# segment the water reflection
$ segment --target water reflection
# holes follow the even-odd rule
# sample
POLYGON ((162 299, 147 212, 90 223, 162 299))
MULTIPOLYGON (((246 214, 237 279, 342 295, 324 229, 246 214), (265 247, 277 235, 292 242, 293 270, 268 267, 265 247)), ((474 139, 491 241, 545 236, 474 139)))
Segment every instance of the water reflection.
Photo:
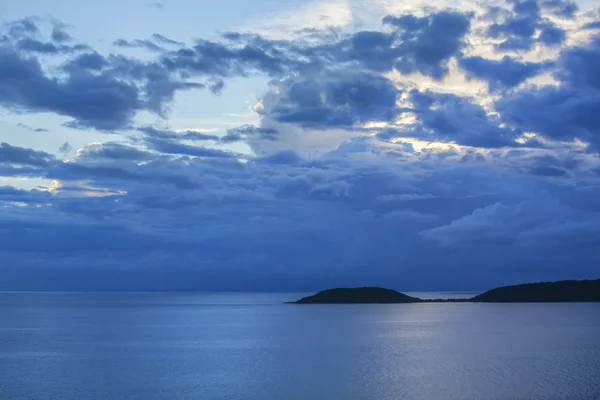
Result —
POLYGON ((600 304, 474 304, 468 303, 369 305, 289 305, 282 302, 300 298, 302 294, 0 294, 0 392, 9 399, 164 399, 374 399, 526 399, 600 399, 600 304))

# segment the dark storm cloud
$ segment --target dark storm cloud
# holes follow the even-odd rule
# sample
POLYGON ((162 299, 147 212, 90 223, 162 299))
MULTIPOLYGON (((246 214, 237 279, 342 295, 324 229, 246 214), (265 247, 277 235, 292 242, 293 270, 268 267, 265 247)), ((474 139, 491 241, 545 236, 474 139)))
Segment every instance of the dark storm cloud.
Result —
POLYGON ((467 71, 467 77, 481 79, 487 81, 489 86, 490 91, 498 90, 515 87, 530 78, 544 71, 549 65, 541 63, 525 62, 518 61, 511 57, 505 56, 500 60, 492 60, 477 56, 460 59, 460 66, 467 71))
MULTIPOLYGON (((177 168, 181 168, 181 164, 176 161, 168 161, 167 166, 173 167, 174 171, 165 167, 164 160, 159 156, 154 157, 142 167, 139 164, 140 156, 129 153, 127 158, 122 154, 115 160, 113 152, 112 157, 82 157, 73 162, 61 163, 49 169, 32 172, 29 176, 65 181, 79 181, 83 180, 93 182, 97 185, 103 185, 117 190, 124 186, 134 191, 140 185, 151 191, 155 191, 159 187, 173 187, 179 190, 197 189, 199 185, 193 178, 177 172, 177 168)), ((150 155, 141 157, 147 159, 150 155)))
POLYGON ((566 39, 566 33, 563 29, 552 26, 548 26, 543 28, 539 36, 538 40, 548 46, 556 46, 562 44, 566 39))
POLYGON ((597 116, 597 111, 600 106, 600 93, 593 91, 561 87, 557 88, 544 88, 531 92, 520 93, 498 102, 497 107, 502 114, 504 119, 512 124, 526 130, 542 134, 552 139, 569 141, 577 138, 592 143, 591 151, 598 151, 600 127, 600 122, 597 116))
POLYGON ((96 52, 89 52, 77 56, 71 59, 65 64, 64 69, 71 73, 79 73, 83 71, 100 71, 105 67, 109 65, 107 60, 103 56, 96 52))
POLYGON ((335 50, 337 58, 341 60, 356 61, 366 68, 376 71, 387 71, 393 69, 394 64, 399 55, 400 51, 393 48, 394 40, 394 35, 388 33, 373 31, 362 31, 354 34, 334 47, 325 46, 324 51, 328 51, 335 50))
MULTIPOLYGON (((412 148, 393 147, 410 158, 400 158, 390 152, 392 147, 378 148, 377 142, 358 138, 330 155, 307 161, 291 150, 278 152, 242 163, 232 158, 203 157, 192 159, 157 155, 140 164, 138 152, 126 146, 108 143, 88 145, 73 162, 43 168, 45 178, 90 182, 91 189, 65 184, 55 197, 37 200, 15 189, 5 189, 6 200, 32 205, 3 211, 5 237, 6 258, 22 256, 16 264, 33 274, 30 263, 35 260, 46 267, 52 264, 60 272, 69 257, 74 264, 85 259, 103 264, 119 277, 123 270, 115 260, 127 260, 133 277, 175 268, 190 278, 201 273, 204 283, 216 290, 237 287, 228 277, 238 277, 245 269, 260 270, 265 276, 242 288, 290 288, 289 280, 304 288, 313 280, 362 284, 365 279, 364 265, 369 265, 369 279, 405 279, 417 285, 423 280, 413 273, 425 270, 427 276, 445 276, 439 283, 464 281, 473 270, 465 265, 480 264, 487 259, 485 275, 497 278, 493 271, 509 260, 503 254, 519 255, 510 259, 511 265, 526 265, 544 243, 554 242, 553 253, 540 276, 553 269, 551 261, 575 244, 586 254, 584 243, 596 234, 584 221, 597 217, 590 213, 581 215, 559 200, 546 204, 545 197, 535 194, 544 182, 511 177, 482 166, 429 159, 412 148), (470 250, 468 259, 458 256, 454 247, 468 246, 473 242, 486 248, 481 251, 470 250), (567 220, 577 236, 562 244, 559 239, 568 232, 559 227, 567 220), (495 204, 503 204, 486 212, 472 220, 470 214, 495 204), (64 235, 50 244, 37 244, 42 237, 64 235), (107 195, 101 198, 70 197, 82 192, 107 195), (509 212, 514 203, 527 202, 520 212, 509 212), (452 276, 443 274, 448 265, 454 265, 452 276), (374 151, 381 151, 379 158, 364 157, 374 151), (82 238, 88 243, 100 242, 97 246, 79 245, 82 238), (32 207, 52 201, 52 207, 32 207)), ((549 157, 528 163, 528 167, 560 165, 557 160, 549 157)), ((165 284, 181 289, 181 282, 165 278, 165 284)), ((89 279, 93 269, 90 263, 81 280, 89 279)), ((557 186, 559 197, 574 190, 557 186)), ((96 282, 94 288, 111 288, 106 282, 96 282)), ((481 284, 481 278, 470 277, 467 282, 481 284)), ((145 289, 158 290, 156 284, 145 289)), ((189 288, 205 287, 194 283, 189 288)), ((421 105, 432 101, 422 98, 421 105)))
MULTIPOLYGON (((18 42, 15 46, 9 45, 0 46, 0 105, 21 112, 50 112, 74 118, 66 125, 82 129, 91 128, 110 131, 128 127, 131 120, 138 111, 147 110, 162 116, 166 115, 169 104, 177 91, 199 88, 205 88, 203 84, 195 82, 186 82, 172 76, 166 69, 155 63, 147 63, 120 56, 113 56, 106 58, 95 52, 89 52, 78 55, 66 62, 62 67, 63 76, 59 79, 48 75, 37 58, 25 55, 18 42)), ((54 47, 48 49, 51 53, 55 53, 55 45, 49 44, 54 47)))
POLYGON ((145 102, 145 107, 149 110, 161 116, 166 116, 168 106, 173 99, 176 92, 180 90, 201 89, 207 86, 201 83, 184 81, 172 75, 162 66, 155 62, 146 63, 133 59, 122 56, 113 56, 109 58, 110 67, 106 73, 110 75, 121 79, 133 81, 137 83, 143 95, 145 102))
POLYGON ((535 43, 541 43, 547 46, 558 46, 566 40, 566 32, 547 19, 542 16, 542 10, 547 9, 556 15, 565 18, 571 18, 577 9, 573 2, 554 0, 545 1, 531 0, 512 0, 507 3, 512 4, 512 13, 497 13, 492 10, 491 15, 496 21, 489 26, 487 32, 489 37, 503 40, 495 46, 499 51, 530 50, 535 43), (537 38, 536 35, 538 30, 542 31, 537 38))
POLYGON ((469 30, 472 14, 465 14, 453 11, 442 11, 423 17, 416 17, 409 15, 399 17, 388 16, 383 19, 384 23, 393 28, 393 32, 362 31, 338 39, 338 35, 330 38, 325 31, 315 35, 319 38, 330 40, 326 44, 313 44, 301 41, 296 43, 284 40, 268 40, 258 35, 229 32, 222 36, 229 42, 198 41, 195 46, 163 54, 160 61, 170 70, 197 75, 208 75, 224 77, 250 74, 260 72, 274 77, 293 70, 310 70, 315 68, 347 63, 357 63, 368 70, 379 71, 397 70, 403 73, 420 72, 438 79, 443 77, 448 71, 448 61, 453 57, 458 56, 465 45, 464 39, 469 30))
POLYGON ((18 189, 11 186, 0 186, 0 202, 20 202, 28 204, 34 204, 45 203, 51 200, 51 192, 35 189, 29 190, 18 189))
POLYGON ((472 99, 451 94, 436 93, 428 91, 421 92, 415 89, 409 94, 414 107, 403 111, 415 113, 417 121, 401 130, 387 129, 380 133, 380 138, 401 137, 415 137, 425 140, 452 142, 463 145, 487 148, 496 148, 508 146, 522 146, 514 140, 521 135, 520 131, 501 126, 501 120, 496 116, 488 114, 483 107, 472 99))
MULTIPOLYGON (((417 18, 412 16, 386 17, 383 21, 394 29, 391 33, 361 31, 326 45, 269 40, 257 35, 230 33, 225 35, 226 42, 197 41, 193 47, 166 51, 156 43, 172 46, 182 44, 158 34, 153 35, 152 40, 118 40, 115 44, 122 47, 142 47, 161 52, 157 61, 144 62, 119 55, 103 56, 81 45, 68 46, 62 43, 70 38, 60 35, 52 42, 42 42, 28 35, 39 34, 33 21, 25 20, 12 23, 13 36, 22 38, 2 48, 4 65, 10 63, 13 69, 30 72, 16 79, 0 79, 0 84, 7 86, 0 96, 0 104, 21 111, 39 112, 48 111, 74 118, 66 125, 77 128, 92 128, 109 131, 128 128, 132 119, 139 111, 148 110, 165 118, 176 91, 205 88, 218 95, 226 83, 220 78, 261 73, 277 77, 296 70, 351 68, 356 62, 368 70, 380 71, 396 69, 402 72, 418 72, 440 78, 447 73, 447 64, 450 58, 460 55, 472 15, 448 10, 417 18), (60 80, 48 75, 35 57, 24 57, 23 52, 53 54, 87 50, 66 61, 61 70, 67 74, 60 80), (191 76, 205 76, 207 83, 192 82, 185 79, 191 76)), ((385 79, 369 72, 355 71, 356 82, 351 86, 339 79, 334 83, 311 89, 308 82, 299 83, 290 91, 288 99, 276 111, 278 121, 296 123, 305 126, 322 123, 327 126, 347 126, 374 118, 380 120, 391 120, 396 114, 392 107, 397 91, 385 79), (327 104, 307 106, 311 90, 321 91, 327 97, 327 104)))
POLYGON ((171 71, 184 72, 195 75, 205 75, 223 77, 245 75, 255 71, 275 75, 283 73, 291 62, 282 52, 269 46, 262 48, 251 43, 238 47, 229 46, 225 44, 203 40, 198 40, 195 46, 165 53, 161 57, 162 64, 171 71))
POLYGON ((448 68, 448 60, 459 55, 465 44, 465 37, 469 30, 472 14, 465 14, 454 11, 442 11, 423 17, 416 17, 412 15, 394 16, 389 15, 383 18, 383 23, 392 30, 391 32, 361 31, 339 39, 335 38, 330 43, 294 50, 318 64, 326 63, 357 63, 365 69, 378 72, 397 70, 403 73, 418 72, 439 79, 446 75, 448 68))
POLYGON ((291 123, 306 127, 320 127, 324 128, 349 127, 359 122, 380 121, 392 121, 399 113, 395 103, 401 91, 390 81, 382 76, 369 73, 356 73, 345 71, 339 72, 317 76, 296 77, 284 82, 279 86, 278 93, 267 97, 263 100, 265 109, 263 113, 267 114, 279 122, 291 123))
MULTIPOLYGON (((7 24, 6 29, 7 34, 0 41, 0 105, 19 112, 51 112, 73 118, 66 126, 83 129, 93 128, 108 131, 117 130, 129 127, 130 121, 139 111, 146 110, 165 118, 170 103, 177 91, 207 87, 199 82, 186 81, 157 62, 146 62, 116 54, 105 57, 87 46, 80 44, 64 44, 73 41, 64 31, 64 25, 58 22, 53 23, 52 41, 39 40, 40 32, 33 19, 26 19, 7 24), (53 71, 53 76, 37 56, 64 56, 76 52, 53 71)), ((160 47, 152 41, 118 41, 123 46, 143 46, 156 50, 160 47)), ((218 94, 223 88, 224 83, 216 78, 208 82, 208 89, 218 94)), ((161 35, 154 35, 153 40, 173 45, 173 41, 161 35)))
MULTIPOLYGON (((481 277, 473 277, 470 265, 485 265, 485 276, 493 280, 502 275, 502 264, 510 260, 512 265, 526 265, 545 243, 554 243, 552 254, 543 259, 549 263, 536 277, 550 273, 564 252, 577 243, 583 253, 587 253, 585 243, 597 233, 587 221, 598 217, 589 213, 582 214, 556 199, 546 203, 546 197, 534 194, 539 182, 528 180, 522 182, 474 167, 424 162, 361 162, 357 159, 324 157, 316 162, 305 162, 292 152, 284 152, 243 164, 230 160, 205 159, 187 164, 149 163, 132 170, 126 175, 113 168, 65 164, 52 176, 72 179, 93 178, 96 186, 109 183, 128 192, 97 199, 53 197, 53 207, 26 208, 21 212, 11 209, 12 217, 4 226, 5 259, 21 254, 17 264, 31 273, 31 257, 22 257, 24 252, 34 254, 40 265, 56 264, 54 271, 62 271, 68 258, 75 262, 87 259, 92 263, 80 278, 88 283, 96 261, 120 277, 123 270, 117 260, 126 260, 132 277, 164 271, 179 271, 189 278, 197 275, 205 277, 188 288, 230 289, 238 286, 230 281, 249 269, 265 275, 238 288, 291 288, 290 280, 301 287, 309 287, 312 280, 333 284, 342 280, 353 284, 399 279, 418 286, 424 277, 415 276, 415 271, 423 271, 430 285, 467 280, 470 284, 482 284, 481 277), (183 191, 172 184, 175 176, 183 179, 189 172, 201 178, 201 186, 192 186, 183 191), (459 257, 455 247, 469 247, 469 258, 459 257), (45 236, 63 236, 44 245, 36 243, 45 236), (559 242, 567 232, 575 232, 567 244, 559 242), (421 179, 412 170, 428 171, 421 179), (158 178, 159 171, 176 174, 158 178), (450 265, 453 271, 450 276, 444 273, 450 265)), ((181 289, 181 282, 165 277, 165 284, 181 289)), ((96 282, 95 288, 109 288, 106 282, 96 282)), ((27 196, 7 189, 7 196, 27 196)), ((157 290, 157 285, 148 285, 146 289, 157 290)))
POLYGON ((591 144, 589 151, 600 152, 600 120, 596 114, 600 106, 600 77, 595 66, 600 60, 600 39, 595 38, 589 44, 563 51, 558 60, 555 74, 561 84, 557 86, 546 86, 519 92, 498 101, 496 107, 501 114, 504 120, 522 129, 538 133, 553 139, 569 141, 578 138, 591 144))
POLYGON ((32 149, 15 146, 12 146, 5 142, 0 142, 0 163, 38 167, 47 167, 56 163, 56 160, 54 156, 48 153, 40 151, 36 151, 32 149))
MULTIPOLYGON (((93 143, 78 150, 77 158, 69 162, 61 162, 53 155, 40 151, 11 145, 3 142, 0 146, 0 176, 12 177, 14 176, 63 180, 70 181, 79 181, 83 180, 111 185, 127 182, 131 185, 141 182, 147 185, 172 185, 181 189, 197 188, 198 184, 192 179, 184 174, 177 174, 184 162, 159 154, 153 153, 131 146, 118 143, 93 143), (146 162, 146 168, 139 167, 139 162, 146 162), (168 167, 172 167, 174 172, 165 167, 165 162, 168 167)), ((164 149, 173 154, 190 153, 196 149, 193 155, 207 157, 232 157, 232 153, 215 150, 189 147, 177 148, 177 142, 164 149)), ((70 151, 68 143, 64 143, 65 151, 70 151)))
MULTIPOLYGON (((38 40, 40 33, 25 22, 14 23, 16 37, 0 42, 0 104, 18 112, 48 111, 73 118, 72 126, 117 129, 133 126, 132 119, 142 109, 165 117, 176 92, 204 87, 218 94, 229 77, 257 74, 272 76, 269 90, 254 109, 261 115, 260 125, 243 125, 217 134, 146 127, 136 128, 112 142, 91 143, 75 151, 67 144, 60 148, 70 155, 68 163, 42 151, 0 144, 0 175, 11 184, 20 185, 19 177, 36 178, 51 191, 0 187, 0 216, 3 269, 2 288, 173 290, 305 290, 313 286, 386 284, 397 281, 416 288, 497 286, 498 282, 586 277, 597 273, 600 217, 597 156, 567 142, 576 137, 598 146, 600 95, 598 40, 562 51, 556 61, 532 63, 513 57, 469 57, 473 14, 438 10, 428 15, 386 17, 383 30, 352 33, 313 30, 308 40, 272 40, 253 34, 227 33, 218 42, 200 41, 190 47, 155 34, 151 43, 171 49, 143 60, 117 54, 101 55, 92 50, 60 57, 57 65, 41 66, 40 53, 16 49, 14 44, 25 37, 38 40), (492 95, 483 90, 473 97, 452 93, 455 77, 447 74, 455 59, 470 79, 486 80, 492 95), (246 141, 259 155, 242 155, 213 147, 246 141), (559 85, 521 85, 545 71, 554 74, 559 85), (422 83, 408 73, 423 73, 431 90, 417 86, 422 83), (368 122, 388 123, 386 128, 362 128, 368 122), (400 73, 399 84, 388 78, 393 70, 400 73)), ((523 46, 555 44, 564 40, 561 29, 549 23, 545 16, 571 17, 577 12, 571 3, 554 0, 511 2, 510 12, 495 12, 497 41, 521 41, 523 46)), ((76 41, 52 40, 55 46, 76 41)))
POLYGON ((459 55, 465 45, 464 38, 470 28, 470 21, 473 15, 449 11, 443 11, 421 18, 410 15, 399 17, 388 16, 383 19, 384 23, 394 26, 397 30, 396 34, 402 42, 398 50, 402 53, 393 66, 402 73, 409 73, 417 71, 435 78, 442 78, 448 71, 447 63, 450 58, 459 55))
POLYGON ((576 88, 600 90, 600 75, 596 66, 600 59, 600 34, 593 38, 589 44, 578 47, 568 49, 562 52, 559 58, 559 64, 561 68, 558 70, 557 77, 566 85, 571 86, 576 88))
POLYGON ((0 105, 10 108, 35 112, 52 112, 74 118, 74 125, 84 127, 93 127, 101 129, 115 129, 126 125, 135 112, 143 108, 143 103, 140 99, 138 89, 134 86, 105 75, 71 75, 66 81, 59 81, 46 76, 39 62, 34 58, 27 58, 10 49, 0 47, 0 105))

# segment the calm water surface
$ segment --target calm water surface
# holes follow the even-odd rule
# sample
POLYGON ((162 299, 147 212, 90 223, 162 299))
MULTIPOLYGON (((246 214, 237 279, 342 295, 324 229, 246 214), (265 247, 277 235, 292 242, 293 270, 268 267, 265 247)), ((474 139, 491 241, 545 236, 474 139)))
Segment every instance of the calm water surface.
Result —
POLYGON ((144 399, 202 400, 237 399, 251 400, 324 399, 493 400, 600 399, 600 304, 466 304, 332 305, 288 305, 281 302, 296 299, 298 294, 128 294, 0 293, 0 398, 24 400, 107 400, 144 399))

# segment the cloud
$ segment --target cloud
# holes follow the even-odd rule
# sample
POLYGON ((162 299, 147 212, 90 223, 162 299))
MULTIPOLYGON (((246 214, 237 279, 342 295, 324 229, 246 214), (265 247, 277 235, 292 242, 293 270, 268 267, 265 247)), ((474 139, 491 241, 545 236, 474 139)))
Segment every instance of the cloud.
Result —
POLYGON ((73 147, 67 142, 65 142, 59 147, 58 152, 63 153, 68 153, 72 151, 73 149, 73 147))
POLYGON ((21 128, 26 129, 33 132, 40 133, 44 132, 48 132, 48 130, 43 128, 35 128, 23 123, 18 123, 17 126, 21 128))
POLYGON ((162 44, 169 45, 178 46, 182 46, 185 44, 182 42, 176 41, 168 38, 162 35, 156 33, 152 35, 152 39, 157 42, 162 44))
POLYGON ((303 160, 293 151, 289 150, 287 151, 282 151, 268 156, 262 157, 255 159, 256 162, 277 165, 283 165, 281 164, 292 165, 299 164, 303 160))
POLYGON ((467 75, 471 78, 475 78, 487 81, 489 86, 490 91, 500 90, 517 86, 532 77, 543 72, 548 66, 541 63, 525 62, 520 62, 509 56, 505 56, 500 60, 492 60, 477 56, 464 58, 460 60, 460 66, 467 71, 467 75))
POLYGON ((114 46, 126 48, 144 48, 148 50, 156 52, 161 53, 165 51, 162 47, 159 46, 155 43, 149 40, 142 40, 138 39, 130 41, 124 39, 120 39, 113 42, 114 46))
POLYGON ((339 71, 333 74, 301 76, 293 77, 280 82, 275 92, 264 97, 260 111, 261 115, 267 115, 278 122, 297 124, 304 127, 319 126, 324 128, 345 126, 350 127, 357 123, 373 121, 391 121, 398 115, 396 101, 401 92, 391 81, 382 76, 369 73, 356 73, 348 71, 339 71))
POLYGON ((476 210, 471 214, 456 220, 445 226, 437 227, 423 232, 424 237, 438 241, 447 246, 475 246, 488 243, 503 243, 526 246, 542 245, 552 239, 561 240, 566 236, 570 236, 572 240, 589 240, 589 235, 597 235, 600 231, 595 223, 590 224, 590 216, 593 221, 598 221, 598 215, 591 214, 575 210, 561 204, 555 199, 538 199, 510 206, 498 203, 476 210), (589 230, 590 225, 596 225, 595 229, 589 230), (576 231, 583 236, 571 235, 576 231))
POLYGON ((153 62, 147 63, 121 56, 114 56, 109 59, 110 64, 110 68, 103 73, 105 75, 133 84, 138 88, 145 109, 163 117, 167 114, 168 106, 173 99, 176 92, 184 90, 201 89, 207 86, 201 83, 182 80, 177 77, 173 76, 163 67, 159 64, 153 62))
POLYGON ((81 44, 68 45, 64 43, 71 41, 71 37, 65 30, 66 26, 59 22, 53 22, 53 26, 51 34, 51 41, 45 42, 38 39, 41 34, 35 19, 31 18, 20 19, 7 24, 7 28, 6 35, 1 36, 0 45, 3 41, 4 44, 11 43, 16 50, 28 53, 37 53, 47 55, 52 55, 67 54, 87 50, 88 46, 81 44))
MULTIPOLYGON (((217 95, 222 90, 224 83, 217 78, 208 78, 207 85, 193 81, 188 81, 177 73, 173 73, 156 61, 143 61, 117 54, 112 54, 106 57, 85 45, 79 44, 64 44, 74 40, 64 34, 64 24, 53 22, 53 39, 47 42, 39 39, 40 32, 33 20, 22 20, 8 24, 8 34, 0 39, 0 72, 0 105, 17 112, 49 112, 73 118, 65 124, 73 128, 86 129, 92 128, 107 131, 112 131, 127 128, 136 114, 144 109, 165 118, 176 91, 207 88, 217 95), (41 56, 62 57, 62 65, 48 64, 41 56)), ((160 46, 151 41, 138 40, 129 42, 121 40, 117 44, 128 47, 142 46, 160 51, 160 46)), ((153 39, 172 45, 170 39, 160 35, 154 35, 153 39)))
POLYGON ((161 57, 161 62, 168 70, 176 72, 183 72, 193 75, 224 77, 247 75, 253 72, 259 72, 271 75, 278 75, 283 73, 288 65, 295 62, 286 57, 283 52, 277 49, 267 41, 256 43, 251 42, 237 47, 205 40, 198 40, 195 46, 191 48, 184 48, 174 51, 163 53, 161 57))
POLYGON ((62 43, 67 42, 71 40, 71 37, 67 31, 65 30, 66 26, 63 24, 59 23, 55 23, 52 30, 51 36, 53 41, 58 43, 62 43))
POLYGON ((552 177, 562 177, 567 175, 567 172, 565 170, 552 166, 539 166, 532 169, 531 172, 532 173, 536 175, 552 177))
MULTIPOLYGON (((515 140, 521 136, 521 131, 504 127, 498 116, 489 113, 473 99, 450 94, 437 93, 428 91, 422 92, 415 89, 410 92, 410 98, 414 106, 403 111, 416 115, 415 121, 401 128, 393 128, 385 129, 379 134, 379 138, 408 137, 416 137, 423 140, 449 142, 470 146, 486 148, 513 147, 518 147, 523 145, 515 140)), ((529 144, 535 146, 535 142, 529 144)))
POLYGON ((0 163, 23 166, 46 167, 53 164, 57 161, 54 156, 48 153, 43 152, 21 147, 13 146, 5 142, 0 142, 0 163))
POLYGON ((600 105, 600 80, 593 66, 600 58, 600 41, 596 37, 588 44, 563 51, 558 59, 556 76, 559 80, 559 86, 546 86, 519 92, 499 100, 496 107, 506 121, 519 128, 544 135, 552 139, 570 141, 577 138, 590 144, 590 151, 597 152, 600 141, 600 122, 594 112, 600 105))
POLYGON ((96 52, 90 52, 88 53, 81 54, 76 57, 71 59, 65 64, 64 69, 71 73, 81 73, 81 71, 101 71, 105 67, 109 65, 107 60, 103 56, 96 52))
POLYGON ((50 55, 55 55, 63 53, 70 53, 87 50, 89 48, 84 45, 77 45, 71 46, 59 44, 58 45, 50 42, 43 42, 30 38, 23 38, 15 43, 15 47, 17 50, 25 52, 38 53, 50 55))
POLYGON ((566 39, 566 33, 563 29, 551 26, 548 26, 543 29, 540 34, 538 40, 548 46, 557 46, 563 43, 566 39))
POLYGON ((559 57, 559 62, 560 68, 558 74, 559 79, 566 84, 578 88, 588 88, 596 90, 600 90, 600 78, 593 64, 600 60, 600 36, 595 36, 589 44, 565 50, 559 57))
POLYGON ((255 139, 270 140, 277 140, 277 136, 279 132, 275 128, 258 127, 250 125, 244 125, 239 127, 228 129, 226 135, 220 138, 221 143, 230 143, 242 141, 246 141, 255 139))
POLYGON ((596 29, 600 29, 600 21, 596 21, 588 23, 582 27, 584 28, 582 29, 587 29, 591 30, 596 29))
POLYGON ((418 72, 440 79, 448 73, 448 61, 453 57, 459 56, 465 44, 465 37, 469 31, 472 14, 465 14, 454 11, 442 11, 423 17, 416 17, 409 15, 399 17, 388 16, 383 19, 383 23, 393 28, 393 32, 363 31, 340 37, 321 31, 314 34, 318 42, 302 41, 270 40, 259 35, 234 32, 228 32, 223 35, 227 42, 216 42, 198 39, 195 46, 164 53, 161 57, 161 63, 171 71, 184 72, 188 74, 204 76, 228 77, 261 73, 271 76, 280 76, 293 71, 311 70, 318 66, 322 67, 338 64, 357 63, 366 69, 381 72, 395 69, 403 73, 418 72), (326 39, 334 40, 328 43, 326 39))
MULTIPOLYGON (((596 69, 599 43, 595 31, 582 27, 591 21, 569 1, 510 1, 508 9, 434 10, 384 17, 381 29, 347 25, 342 29, 310 29, 291 37, 262 36, 254 32, 228 32, 215 41, 199 40, 190 46, 156 33, 147 42, 128 40, 125 45, 146 46, 149 42, 163 50, 138 56, 121 54, 118 45, 106 54, 90 48, 70 53, 42 53, 17 47, 23 39, 59 46, 77 46, 76 38, 44 38, 41 21, 23 20, 7 25, 0 42, 0 105, 23 118, 26 113, 46 112, 69 118, 68 126, 119 134, 73 149, 67 141, 55 154, 5 143, 0 145, 0 238, 3 244, 0 289, 241 290, 308 290, 325 286, 404 284, 407 289, 470 289, 533 280, 595 277, 600 217, 597 111, 600 107, 600 83, 596 69), (217 95, 231 79, 254 75, 270 77, 268 87, 252 109, 256 123, 215 131, 170 128, 193 124, 168 116, 177 92, 206 88, 217 95), (147 111, 163 119, 149 125, 147 111), (491 19, 491 31, 482 25, 491 19)), ((54 128, 40 145, 66 142, 54 128)))
POLYGON ((421 18, 410 15, 399 17, 387 16, 382 21, 397 28, 397 35, 403 41, 399 48, 401 55, 395 63, 395 68, 402 73, 411 73, 417 71, 438 79, 442 78, 448 71, 447 61, 452 57, 459 55, 465 44, 464 39, 470 28, 470 20, 473 15, 450 11, 443 11, 421 18))
POLYGON ((90 144, 78 150, 76 155, 80 158, 87 159, 121 160, 146 161, 155 158, 151 153, 137 149, 136 147, 110 142, 103 143, 96 143, 90 144))
POLYGON ((143 103, 139 97, 139 92, 136 87, 107 76, 82 75, 78 76, 72 75, 65 81, 59 81, 46 76, 40 64, 36 59, 23 57, 14 51, 5 48, 0 50, 0 89, 0 105, 15 109, 41 112, 48 111, 74 118, 73 124, 77 126, 105 129, 117 129, 127 124, 135 112, 143 108, 143 103))
POLYGON ((9 46, 0 46, 0 72, 0 105, 19 112, 51 112, 72 118, 68 126, 84 129, 91 128, 109 131, 128 127, 132 119, 139 111, 147 110, 164 117, 168 106, 177 91, 206 87, 198 82, 185 82, 171 76, 168 71, 156 64, 140 62, 120 56, 113 56, 108 59, 95 52, 81 54, 63 64, 61 78, 49 76, 37 58, 28 56, 9 46))
MULTIPOLYGON (((518 178, 487 167, 426 158, 424 153, 411 149, 404 158, 397 157, 391 144, 356 139, 356 143, 314 159, 303 159, 291 150, 242 161, 229 157, 181 157, 176 154, 148 154, 140 164, 140 152, 121 144, 105 143, 86 146, 72 162, 40 167, 44 178, 67 182, 57 186, 55 196, 29 200, 22 192, 6 191, 7 198, 24 204, 0 211, 0 216, 12 215, 3 225, 10 233, 29 227, 24 235, 4 235, 9 260, 21 255, 17 265, 33 277, 26 286, 43 283, 34 266, 53 266, 57 274, 66 273, 68 266, 88 258, 116 276, 127 279, 129 289, 202 288, 224 289, 312 287, 310 282, 328 285, 341 282, 372 284, 400 278, 415 286, 426 280, 429 285, 457 284, 467 278, 468 285, 481 285, 488 281, 472 276, 475 266, 485 269, 485 279, 500 279, 503 263, 524 267, 549 239, 554 245, 553 254, 544 259, 548 267, 531 276, 543 277, 553 273, 562 251, 568 252, 571 246, 579 246, 583 255, 595 231, 583 223, 600 210, 580 212, 562 202, 590 197, 565 186, 551 186, 563 200, 550 201, 538 191, 547 185, 543 177, 518 178), (481 242, 483 249, 470 251, 467 260, 452 248, 481 242), (166 265, 187 277, 184 281, 171 278, 153 279, 166 272, 166 265), (250 286, 239 280, 246 269, 260 272, 250 286), (133 278, 143 274, 153 276, 146 287, 133 278), (80 244, 80 240, 101 243, 95 247, 80 244), (528 204, 515 212, 510 208, 521 203, 528 204), (561 221, 568 221, 566 230, 559 230, 561 221), (130 268, 123 269, 120 260, 126 260, 130 268), (568 243, 559 244, 564 236, 570 237, 568 243), (39 241, 57 236, 51 243, 39 241), (52 207, 34 205, 52 202, 52 207), (452 265, 452 275, 444 272, 452 265), (75 182, 88 182, 84 187, 75 182), (568 235, 576 231, 577 238, 568 235)), ((87 270, 67 288, 115 288, 113 281, 95 281, 92 276, 109 276, 89 264, 87 270)), ((519 274, 513 272, 513 280, 529 276, 526 268, 519 274)), ((548 165, 550 157, 538 163, 548 165)))
POLYGON ((144 133, 148 137, 153 139, 168 140, 178 141, 178 140, 201 141, 216 141, 220 140, 220 137, 215 135, 207 134, 190 130, 181 132, 177 132, 169 130, 163 130, 154 128, 149 126, 145 127, 138 128, 139 131, 144 133))
POLYGON ((579 8, 575 2, 567 0, 542 0, 542 6, 546 9, 550 10, 554 15, 566 18, 572 18, 579 9, 579 8))
POLYGON ((216 149, 198 146, 193 146, 169 140, 165 140, 157 137, 149 137, 145 139, 145 144, 152 149, 161 153, 176 154, 199 157, 218 157, 229 158, 234 156, 234 154, 230 152, 216 149))
POLYGON ((8 25, 8 32, 9 36, 17 38, 22 37, 27 37, 38 34, 39 30, 33 18, 26 18, 11 22, 8 25))
POLYGON ((50 192, 37 189, 28 190, 18 189, 11 186, 0 186, 0 204, 4 202, 16 202, 22 204, 33 204, 48 203, 51 199, 51 194, 50 192))
POLYGON ((211 92, 216 95, 220 95, 222 91, 225 86, 225 82, 223 80, 219 79, 212 79, 207 83, 209 83, 208 87, 211 92))
POLYGON ((566 32, 548 19, 542 16, 542 11, 548 8, 556 17, 571 18, 577 9, 573 2, 554 0, 540 2, 536 0, 511 0, 512 12, 498 12, 494 8, 490 14, 496 21, 488 27, 487 34, 491 38, 503 40, 495 45, 498 50, 505 51, 529 50, 537 43, 541 43, 547 46, 558 46, 566 40, 566 32), (540 31, 538 38, 535 34, 540 31))

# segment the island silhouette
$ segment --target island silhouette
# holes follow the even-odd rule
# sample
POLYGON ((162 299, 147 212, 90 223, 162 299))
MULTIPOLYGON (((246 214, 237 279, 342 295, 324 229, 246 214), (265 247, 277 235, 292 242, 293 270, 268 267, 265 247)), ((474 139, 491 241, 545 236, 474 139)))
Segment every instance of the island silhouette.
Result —
POLYGON ((372 303, 383 304, 439 302, 470 302, 503 303, 532 302, 600 302, 600 279, 595 280, 569 280, 553 282, 542 282, 499 287, 485 292, 468 299, 423 299, 410 296, 395 290, 378 287, 337 288, 320 291, 316 294, 299 299, 295 304, 368 304, 372 303))

